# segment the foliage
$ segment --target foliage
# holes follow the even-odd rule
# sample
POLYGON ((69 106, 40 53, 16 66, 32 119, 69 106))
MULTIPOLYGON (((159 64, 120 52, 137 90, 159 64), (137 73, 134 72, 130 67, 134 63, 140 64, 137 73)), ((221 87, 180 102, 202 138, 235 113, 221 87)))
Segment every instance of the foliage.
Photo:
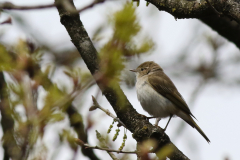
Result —
POLYGON ((141 32, 141 27, 137 18, 136 13, 136 8, 130 3, 126 3, 121 10, 113 14, 113 17, 109 18, 113 29, 113 33, 108 42, 101 48, 99 52, 101 60, 101 68, 103 73, 104 81, 106 81, 106 84, 113 84, 117 81, 119 81, 119 77, 121 72, 124 68, 124 64, 130 57, 149 52, 153 48, 154 44, 151 39, 145 37, 140 40, 139 36, 141 32))
MULTIPOLYGON (((1 93, 2 97, 1 102, 4 107, 2 111, 2 115, 13 121, 14 125, 13 132, 5 132, 3 139, 4 143, 6 146, 11 142, 15 142, 15 146, 11 148, 21 148, 20 150, 14 149, 14 159, 27 159, 28 156, 33 157, 36 149, 37 142, 42 140, 45 134, 45 128, 49 125, 55 123, 59 123, 66 118, 66 111, 76 95, 74 95, 76 91, 80 93, 85 86, 89 87, 89 73, 82 72, 78 67, 70 69, 65 66, 61 66, 69 70, 65 73, 72 81, 75 89, 69 94, 65 88, 69 88, 66 86, 61 89, 58 84, 52 82, 51 78, 56 70, 53 63, 48 64, 43 70, 41 64, 44 54, 44 49, 37 48, 33 50, 30 50, 30 43, 19 39, 19 43, 8 50, 4 45, 0 44, 0 49, 1 63, 0 61, 1 74, 5 73, 9 78, 1 79, 1 83, 6 82, 2 91, 5 91, 5 94, 1 93), (46 93, 42 98, 41 94, 44 92, 46 93), (41 91, 41 86, 44 91, 41 91), (40 103, 37 102, 41 99, 40 103)), ((66 138, 68 142, 72 142, 70 132, 67 130, 63 130, 63 133, 59 135, 66 138)), ((77 116, 72 120, 76 122, 79 117, 77 116)), ((43 148, 42 152, 47 152, 47 150, 43 148)), ((69 144, 74 148, 74 143, 69 144)))
MULTIPOLYGON (((141 27, 137 18, 136 8, 130 3, 126 3, 122 9, 113 14, 113 17, 110 17, 110 23, 113 29, 113 33, 108 42, 100 49, 99 53, 101 61, 100 63, 102 75, 98 77, 101 82, 101 84, 108 85, 114 88, 116 86, 115 84, 119 82, 121 73, 125 67, 125 64, 131 57, 141 55, 139 54, 149 53, 153 49, 154 45, 153 41, 147 37, 140 38, 141 36, 141 27)), ((118 96, 118 103, 120 106, 124 106, 124 99, 120 96, 118 96)))

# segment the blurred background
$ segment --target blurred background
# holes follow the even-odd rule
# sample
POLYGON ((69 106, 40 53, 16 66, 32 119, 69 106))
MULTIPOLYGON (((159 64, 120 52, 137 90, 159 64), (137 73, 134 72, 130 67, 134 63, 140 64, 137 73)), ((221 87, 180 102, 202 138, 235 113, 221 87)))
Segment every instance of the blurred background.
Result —
MULTIPOLYGON (((92 102, 91 95, 95 96, 99 104, 103 107, 114 113, 112 108, 92 79, 88 70, 71 40, 65 28, 60 22, 58 11, 54 8, 47 9, 15 11, 11 10, 1 12, 0 22, 8 22, 0 25, 0 41, 1 49, 0 58, 1 72, 4 76, 5 86, 7 90, 10 111, 6 111, 13 117, 14 127, 14 132, 13 136, 17 144, 25 147, 24 159, 78 159, 85 160, 90 159, 82 154, 80 148, 71 144, 71 137, 77 137, 70 118, 70 112, 66 106, 73 101, 73 105, 81 116, 88 139, 88 143, 93 146, 99 144, 95 130, 102 134, 108 141, 109 147, 117 150, 121 146, 124 129, 120 126, 120 132, 116 141, 111 141, 117 128, 116 123, 109 135, 107 131, 113 120, 100 110, 89 112, 92 102), (31 137, 26 139, 25 135, 31 137)), ((240 133, 239 121, 240 87, 240 56, 239 49, 233 44, 219 35, 213 30, 198 20, 194 19, 176 19, 171 15, 158 9, 151 5, 147 6, 145 1, 141 1, 139 6, 134 9, 136 17, 132 18, 138 25, 136 31, 132 36, 131 41, 126 43, 131 47, 123 49, 122 60, 118 63, 125 64, 119 69, 121 87, 136 110, 141 114, 149 116, 142 108, 137 99, 135 87, 135 75, 128 70, 134 69, 144 61, 154 61, 160 65, 172 80, 188 104, 199 125, 212 142, 207 143, 197 131, 185 123, 179 118, 173 118, 166 132, 174 144, 186 155, 191 159, 198 160, 208 159, 231 160, 238 159, 239 155, 240 133)), ((107 59, 110 54, 106 54, 107 48, 115 38, 119 18, 116 13, 124 8, 126 1, 112 0, 95 6, 80 13, 80 18, 102 59, 107 58, 106 63, 112 59, 107 59)), ((51 4, 54 0, 7 0, 15 5, 28 6, 51 4)), ((136 142, 128 130, 128 138, 123 150, 132 151, 136 149, 136 142)), ((105 151, 93 150, 98 158, 108 160, 112 159, 105 151)), ((74 5, 79 9, 93 2, 90 0, 81 1, 76 0, 74 5)), ((115 154, 118 158, 127 159, 136 159, 136 155, 115 154)), ((125 26, 124 31, 133 33, 135 24, 129 24, 129 28, 125 26)), ((166 125, 167 119, 162 119, 159 124, 162 128, 166 125)), ((0 146, 0 160, 4 157, 3 145, 0 146)), ((0 129, 0 137, 4 138, 4 129, 0 129)), ((7 98, 1 100, 2 105, 7 98)), ((150 120, 153 124, 156 120, 150 120)))

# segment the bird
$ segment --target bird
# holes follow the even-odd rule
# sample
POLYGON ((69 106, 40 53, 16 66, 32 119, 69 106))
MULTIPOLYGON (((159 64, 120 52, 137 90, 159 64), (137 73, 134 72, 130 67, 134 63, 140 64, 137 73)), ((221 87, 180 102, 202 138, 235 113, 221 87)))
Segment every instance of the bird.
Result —
POLYGON ((137 69, 129 70, 136 73, 136 85, 137 97, 141 105, 146 112, 153 116, 152 118, 157 118, 155 125, 158 126, 159 121, 163 118, 170 117, 164 129, 165 132, 169 123, 172 117, 175 116, 179 117, 189 124, 191 126, 197 130, 205 139, 209 144, 210 140, 194 120, 195 116, 191 112, 187 104, 182 96, 178 91, 174 84, 171 80, 164 72, 162 68, 156 63, 152 61, 147 61, 135 68, 137 69))

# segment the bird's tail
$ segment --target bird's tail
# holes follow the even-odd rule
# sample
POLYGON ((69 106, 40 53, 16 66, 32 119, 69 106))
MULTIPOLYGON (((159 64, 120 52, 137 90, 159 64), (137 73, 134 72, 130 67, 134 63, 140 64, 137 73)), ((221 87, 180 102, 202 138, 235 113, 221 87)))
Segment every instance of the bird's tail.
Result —
POLYGON ((208 143, 210 143, 210 141, 203 131, 201 129, 196 123, 190 115, 187 120, 185 118, 184 120, 190 125, 194 128, 196 128, 197 131, 205 138, 208 143))

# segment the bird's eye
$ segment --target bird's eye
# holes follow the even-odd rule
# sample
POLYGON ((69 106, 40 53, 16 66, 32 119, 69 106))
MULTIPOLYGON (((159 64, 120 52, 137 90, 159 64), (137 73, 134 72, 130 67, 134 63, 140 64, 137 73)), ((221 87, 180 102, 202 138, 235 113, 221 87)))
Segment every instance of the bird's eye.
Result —
POLYGON ((141 68, 141 71, 145 70, 143 69, 145 68, 141 68))

